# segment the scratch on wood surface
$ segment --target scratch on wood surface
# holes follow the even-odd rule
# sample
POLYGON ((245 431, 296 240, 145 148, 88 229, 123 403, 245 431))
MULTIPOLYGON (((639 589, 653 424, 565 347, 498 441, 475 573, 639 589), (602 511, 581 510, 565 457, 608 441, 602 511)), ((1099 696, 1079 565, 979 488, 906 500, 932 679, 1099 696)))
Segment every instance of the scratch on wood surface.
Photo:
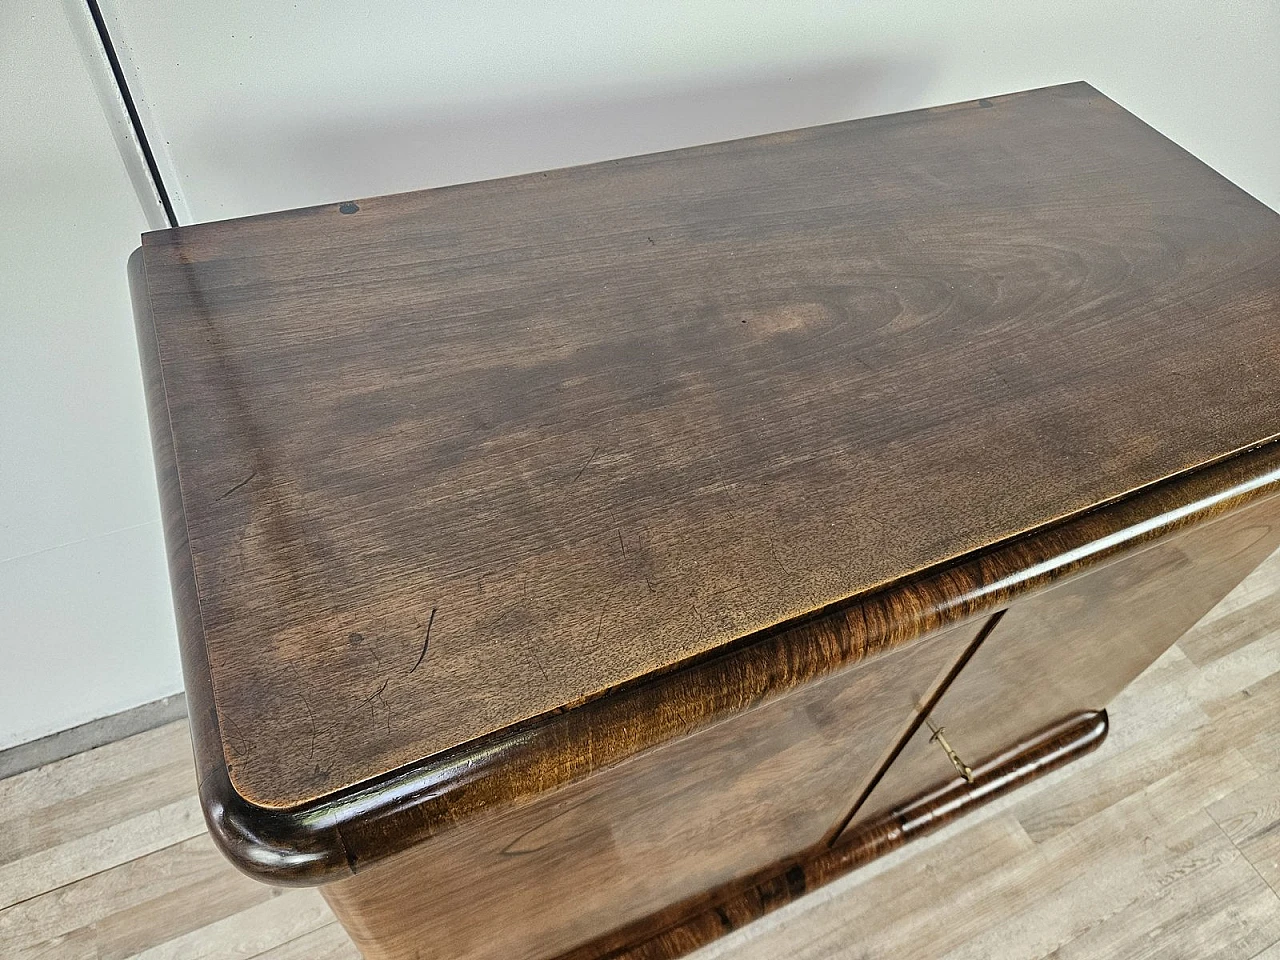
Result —
POLYGON ((213 501, 215 503, 219 502, 228 497, 248 484, 257 475, 257 471, 255 470, 242 480, 237 483, 213 501))
POLYGON ((380 698, 388 685, 389 680, 384 680, 378 689, 367 697, 360 701, 360 706, 370 705, 375 698, 380 698))
POLYGON ((602 633, 603 623, 614 597, 620 588, 620 584, 615 584, 609 591, 600 606, 597 621, 595 635, 595 640, 598 644, 602 633))
POLYGON ((580 469, 571 482, 575 482, 579 479, 594 460, 598 452, 598 447, 592 449, 593 450, 589 458, 580 469))
POLYGON ((370 705, 371 715, 371 720, 376 718, 376 708, 372 705, 375 699, 381 704, 385 712, 385 721, 387 733, 390 734, 390 707, 383 695, 389 683, 389 679, 384 679, 382 683, 377 690, 369 696, 363 699, 360 703, 361 706, 370 705))
POLYGON ((306 697, 301 694, 297 696, 301 699, 308 714, 310 730, 310 744, 308 756, 308 760, 314 759, 316 747, 317 731, 316 719, 313 711, 306 697))
POLYGON ((438 607, 433 607, 431 610, 420 653, 414 665, 409 672, 410 676, 421 665, 427 653, 431 631, 435 616, 437 612, 438 607))
POLYGON ((253 756, 254 751, 252 743, 243 733, 230 716, 224 712, 219 715, 219 720, 224 742, 233 747, 237 752, 245 757, 253 756))

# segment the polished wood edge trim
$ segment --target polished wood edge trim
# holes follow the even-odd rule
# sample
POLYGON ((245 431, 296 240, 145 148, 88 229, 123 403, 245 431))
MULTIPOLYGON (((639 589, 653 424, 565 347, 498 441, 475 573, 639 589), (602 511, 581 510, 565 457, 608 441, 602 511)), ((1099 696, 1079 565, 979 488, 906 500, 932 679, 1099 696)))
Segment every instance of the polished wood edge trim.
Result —
POLYGON ((1075 715, 1038 734, 1022 746, 991 759, 976 768, 972 785, 959 778, 840 837, 834 845, 821 843, 799 855, 776 863, 757 873, 679 903, 562 955, 558 960, 674 960, 748 924, 863 865, 953 821, 976 808, 1095 750, 1109 733, 1106 710, 1075 715))
POLYGON ((335 878, 351 871, 349 861, 336 828, 317 829, 303 817, 256 807, 239 796, 230 783, 216 710, 178 471, 165 386, 147 284, 142 247, 130 255, 128 269, 155 464, 191 732, 201 804, 210 833, 231 862, 252 876, 278 883, 295 878, 335 878))

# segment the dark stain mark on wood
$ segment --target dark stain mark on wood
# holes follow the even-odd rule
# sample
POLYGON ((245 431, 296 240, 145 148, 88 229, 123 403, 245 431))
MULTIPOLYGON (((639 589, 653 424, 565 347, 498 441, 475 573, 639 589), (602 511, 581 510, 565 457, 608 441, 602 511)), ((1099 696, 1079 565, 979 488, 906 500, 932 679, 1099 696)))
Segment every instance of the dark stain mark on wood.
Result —
POLYGON ((213 501, 215 503, 219 502, 223 500, 247 485, 250 481, 256 477, 257 471, 255 470, 242 480, 237 483, 213 501))
POLYGON ((785 877, 787 885, 788 891, 793 898, 801 896, 806 892, 807 888, 806 880, 804 871, 802 867, 797 865, 786 872, 785 877))
POLYGON ((427 625, 421 650, 416 662, 409 672, 410 676, 422 663, 427 653, 431 631, 435 616, 437 612, 438 607, 433 607, 430 613, 429 620, 427 625))
POLYGON ((380 672, 385 667, 377 650, 377 636, 370 638, 359 632, 353 632, 348 635, 347 640, 349 647, 361 649, 377 663, 380 672))

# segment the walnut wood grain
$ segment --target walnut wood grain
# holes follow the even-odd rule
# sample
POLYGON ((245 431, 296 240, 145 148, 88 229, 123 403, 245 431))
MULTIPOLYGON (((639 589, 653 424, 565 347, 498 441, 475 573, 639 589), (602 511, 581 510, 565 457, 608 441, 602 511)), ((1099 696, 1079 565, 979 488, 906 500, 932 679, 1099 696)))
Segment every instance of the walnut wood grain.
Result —
POLYGON ((155 336, 139 253, 130 262, 178 623, 202 805, 210 830, 232 862, 246 872, 278 884, 316 884, 349 875, 457 827, 486 810, 521 803, 777 697, 818 678, 942 628, 1006 606, 1009 601, 1103 566, 1132 550, 1280 493, 1280 444, 1266 444, 1021 537, 924 572, 778 629, 763 631, 679 667, 615 689, 610 695, 405 767, 361 787, 288 810, 267 809, 246 801, 231 786, 222 749, 221 719, 215 707, 172 444, 167 422, 166 390, 150 340, 155 336))
POLYGON ((1109 729, 1106 711, 1074 715, 1036 733, 1026 741, 975 766, 973 784, 959 782, 915 798, 843 835, 835 845, 821 844, 736 881, 683 902, 561 956, 558 960, 674 960, 779 908, 912 840, 939 828, 981 805, 1091 752, 1103 743, 1109 729))
POLYGON ((903 721, 972 643, 983 621, 957 626, 804 687, 778 699, 518 807, 494 810, 355 876, 323 887, 322 893, 368 960, 416 960, 427 956, 460 960, 543 960, 819 843, 847 810, 855 789, 875 773, 880 759, 896 744, 903 721))
POLYGON ((151 404, 173 461, 170 529, 183 531, 180 593, 202 654, 228 784, 248 804, 289 814, 442 756, 481 758, 481 742, 725 650, 730 645, 1270 439, 1280 427, 1280 355, 1273 329, 1280 299, 1278 217, 1085 84, 1002 98, 503 180, 148 234, 142 248, 149 349, 164 392, 151 404))
POLYGON ((975 769, 990 769, 1066 716, 1080 716, 1107 703, 1280 544, 1280 498, 1272 498, 1126 554, 1122 559, 1021 601, 989 618, 980 631, 959 629, 859 664, 726 724, 652 752, 508 816, 482 818, 367 873, 325 888, 326 896, 369 960, 407 960, 423 955, 483 960, 502 957, 544 960, 592 938, 632 938, 631 920, 667 913, 680 900, 698 897, 822 838, 858 833, 877 838, 918 795, 974 798, 924 724, 925 713, 975 769), (844 808, 870 791, 850 823, 844 808), (523 844, 528 835, 544 836, 544 844, 523 844))
POLYGON ((1277 218, 1085 85, 1071 87, 480 185, 361 202, 355 215, 322 208, 148 236, 131 269, 203 801, 211 830, 239 867, 277 883, 315 883, 351 874, 490 811, 580 780, 856 663, 1277 491, 1275 378, 1277 218), (666 251, 635 254, 636 229, 656 225, 666 251), (453 633, 438 584, 457 586, 464 610, 453 633))
MULTIPOLYGON (((1280 499, 1272 499, 1170 538, 1086 576, 1013 603, 929 709, 929 719, 962 759, 991 756, 1069 712, 1103 708, 1280 545, 1280 499)), ((959 776, 922 717, 912 724, 904 745, 887 763, 876 785, 851 819, 849 830, 876 819, 905 800, 956 781, 959 776)))

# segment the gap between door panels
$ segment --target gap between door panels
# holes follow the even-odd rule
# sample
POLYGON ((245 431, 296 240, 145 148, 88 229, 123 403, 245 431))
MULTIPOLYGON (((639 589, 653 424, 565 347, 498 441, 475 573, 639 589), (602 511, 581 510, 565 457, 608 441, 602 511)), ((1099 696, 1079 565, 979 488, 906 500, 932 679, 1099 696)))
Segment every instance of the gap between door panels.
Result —
POLYGON ((996 612, 989 617, 965 650, 928 696, 922 708, 918 709, 891 752, 859 795, 847 813, 824 837, 823 842, 828 847, 833 846, 848 827, 856 814, 881 781, 886 771, 897 759, 906 745, 924 723, 942 697, 979 648, 994 630, 1007 611, 1003 609, 996 612))

